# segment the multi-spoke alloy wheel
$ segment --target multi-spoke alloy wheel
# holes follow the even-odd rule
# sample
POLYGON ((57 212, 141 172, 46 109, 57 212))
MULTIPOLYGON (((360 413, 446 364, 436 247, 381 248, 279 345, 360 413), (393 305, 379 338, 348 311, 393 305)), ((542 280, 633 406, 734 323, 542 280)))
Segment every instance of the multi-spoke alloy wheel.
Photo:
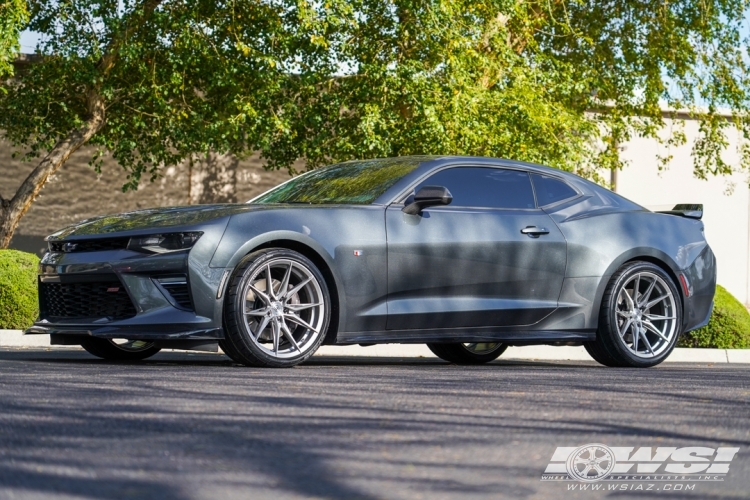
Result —
POLYGON ((132 361, 145 359, 158 353, 160 349, 155 343, 142 340, 114 339, 90 338, 82 342, 82 347, 91 354, 104 359, 119 361, 132 361))
POLYGON ((328 324, 330 300, 324 279, 315 265, 299 253, 283 249, 271 249, 251 254, 239 265, 230 285, 225 310, 226 339, 221 343, 225 352, 235 360, 253 366, 273 366, 280 367, 293 366, 305 360, 317 350, 325 334, 328 324))
POLYGON ((596 342, 586 346, 592 357, 601 363, 612 366, 631 366, 644 367, 653 366, 664 360, 673 349, 681 331, 681 305, 676 287, 672 280, 661 268, 647 262, 634 262, 623 267, 613 276, 604 294, 596 342))
POLYGON ((431 343, 427 344, 428 348, 437 356, 444 360, 457 364, 483 364, 494 360, 502 354, 506 349, 507 345, 501 343, 489 342, 477 342, 473 343, 431 343))
POLYGON ((659 355, 671 346, 673 338, 678 330, 676 322, 676 309, 675 296, 663 278, 652 272, 646 271, 636 273, 627 280, 620 289, 616 304, 617 326, 619 336, 625 346, 636 356, 643 358, 651 358, 659 355))

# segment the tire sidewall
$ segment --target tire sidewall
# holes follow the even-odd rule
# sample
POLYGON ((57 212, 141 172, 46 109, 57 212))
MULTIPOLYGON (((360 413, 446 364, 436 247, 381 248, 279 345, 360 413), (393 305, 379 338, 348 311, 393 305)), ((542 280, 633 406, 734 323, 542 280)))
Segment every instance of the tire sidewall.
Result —
POLYGON ((508 345, 503 343, 491 352, 483 354, 477 354, 469 350, 461 343, 428 343, 427 346, 435 355, 442 359, 451 363, 462 365, 477 365, 486 363, 496 360, 507 349, 508 345))
POLYGON ((496 359, 503 354, 503 352, 508 348, 507 344, 501 343, 498 342, 498 346, 497 346, 492 350, 488 352, 482 353, 477 353, 469 349, 462 343, 457 344, 463 351, 465 353, 464 356, 480 363, 485 363, 490 362, 496 359))
POLYGON ((292 250, 276 248, 261 250, 248 255, 237 266, 230 282, 229 290, 225 297, 225 317, 233 316, 234 322, 237 326, 234 332, 234 340, 241 341, 240 352, 242 347, 248 350, 265 364, 280 367, 297 365, 312 356, 317 350, 325 337, 330 323, 331 307, 331 301, 327 284, 322 274, 315 264, 303 255, 292 250), (255 272, 268 262, 280 258, 287 259, 307 268, 317 280, 325 307, 325 311, 321 329, 313 344, 309 346, 304 352, 295 356, 280 358, 273 357, 258 347, 250 337, 242 312, 243 298, 242 291, 255 272))
POLYGON ((683 305, 682 300, 676 285, 671 277, 661 268, 653 264, 645 262, 637 262, 624 269, 611 285, 613 292, 610 296, 609 303, 605 304, 606 310, 606 319, 609 338, 606 347, 608 352, 614 350, 615 357, 623 361, 625 366, 642 367, 649 367, 657 365, 665 360, 673 351, 682 332, 683 305), (617 330, 617 298, 622 287, 635 273, 650 272, 659 276, 670 289, 675 301, 676 331, 667 349, 657 356, 650 358, 642 358, 635 355, 624 344, 617 330))

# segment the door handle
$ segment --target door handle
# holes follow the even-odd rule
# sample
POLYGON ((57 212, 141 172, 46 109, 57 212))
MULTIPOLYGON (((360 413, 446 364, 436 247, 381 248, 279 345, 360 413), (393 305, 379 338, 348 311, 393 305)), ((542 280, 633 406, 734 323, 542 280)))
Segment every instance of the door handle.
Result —
POLYGON ((545 228, 541 228, 534 226, 528 226, 520 231, 521 233, 526 234, 531 237, 537 238, 541 235, 549 234, 549 230, 545 228))

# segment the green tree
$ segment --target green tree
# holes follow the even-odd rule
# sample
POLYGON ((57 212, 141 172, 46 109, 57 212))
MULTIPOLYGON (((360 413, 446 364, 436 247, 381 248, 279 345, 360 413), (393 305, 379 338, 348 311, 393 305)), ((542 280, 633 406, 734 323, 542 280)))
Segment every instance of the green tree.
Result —
MULTIPOLYGON (((749 94, 748 39, 741 37, 749 4, 748 0, 670 1, 653 0, 393 1, 362 0, 319 3, 311 17, 335 21, 333 32, 320 33, 319 42, 328 62, 329 80, 317 79, 315 87, 302 79, 289 89, 291 98, 279 100, 283 125, 263 149, 274 165, 283 166, 299 156, 314 165, 354 157, 418 153, 494 155, 544 163, 595 178, 598 169, 622 168, 617 146, 637 134, 674 145, 686 142, 679 127, 671 136, 662 137, 666 117, 662 108, 686 111, 700 120, 701 136, 693 148, 695 175, 730 174, 732 168, 721 159, 729 128, 739 129, 747 139, 749 94)), ((747 168, 750 154, 744 143, 742 168, 747 168)))
MULTIPOLYGON (((210 150, 243 154, 259 150, 273 168, 290 168, 295 159, 303 159, 309 168, 339 160, 413 154, 463 154, 501 156, 543 163, 596 178, 597 168, 621 168, 617 145, 638 134, 679 145, 686 140, 681 133, 659 137, 664 124, 663 106, 688 111, 700 119, 702 136, 694 147, 695 175, 725 174, 732 168, 720 159, 729 127, 735 127, 748 137, 748 101, 747 41, 740 36, 750 0, 663 1, 649 0, 429 0, 329 0, 325 1, 283 0, 190 1, 186 0, 85 0, 74 2, 32 1, 30 28, 42 34, 41 62, 26 67, 0 99, 0 128, 13 143, 40 162, 10 200, 0 200, 0 247, 7 246, 18 222, 50 175, 85 142, 114 157, 129 173, 127 188, 135 188, 143 175, 155 179, 162 167, 210 150)), ((742 150, 743 167, 750 165, 750 147, 742 150)))
POLYGON ((70 2, 51 0, 30 2, 31 18, 28 28, 41 34, 40 60, 19 70, 6 95, 0 97, 0 129, 28 158, 39 161, 12 197, 0 200, 0 248, 7 247, 19 221, 50 176, 84 143, 97 147, 91 163, 96 168, 102 154, 111 154, 129 173, 126 189, 136 187, 144 174, 154 180, 162 166, 176 163, 196 153, 246 151, 256 143, 257 129, 273 115, 274 93, 292 74, 287 65, 311 46, 310 38, 297 21, 297 10, 293 1, 259 2, 252 0, 229 2, 169 0, 93 0, 70 2))
POLYGON ((0 81, 6 77, 13 74, 13 69, 12 62, 19 50, 19 38, 21 30, 28 18, 28 12, 25 0, 0 0, 0 81))

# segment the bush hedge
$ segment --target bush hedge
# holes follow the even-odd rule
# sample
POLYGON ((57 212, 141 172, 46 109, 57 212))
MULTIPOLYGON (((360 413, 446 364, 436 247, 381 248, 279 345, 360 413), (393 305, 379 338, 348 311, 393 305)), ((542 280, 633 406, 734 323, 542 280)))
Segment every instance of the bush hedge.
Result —
POLYGON ((712 316, 707 326, 682 335, 678 343, 678 347, 723 348, 750 348, 750 314, 745 306, 721 286, 717 286, 712 316))
POLYGON ((37 277, 39 258, 33 254, 12 250, 0 250, 0 329, 24 329, 32 325, 38 315, 37 277))

